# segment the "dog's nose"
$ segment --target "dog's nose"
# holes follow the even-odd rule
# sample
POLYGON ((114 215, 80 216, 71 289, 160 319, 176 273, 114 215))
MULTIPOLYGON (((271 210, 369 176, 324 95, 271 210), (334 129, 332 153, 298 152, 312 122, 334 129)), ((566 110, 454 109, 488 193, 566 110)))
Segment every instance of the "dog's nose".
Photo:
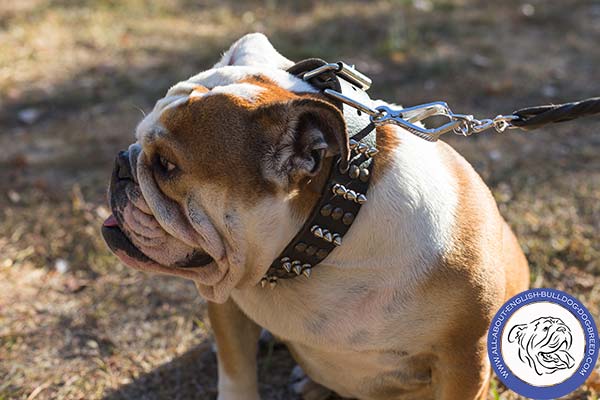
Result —
POLYGON ((120 151, 116 159, 117 177, 122 180, 134 180, 130 163, 129 158, 129 151, 120 151))

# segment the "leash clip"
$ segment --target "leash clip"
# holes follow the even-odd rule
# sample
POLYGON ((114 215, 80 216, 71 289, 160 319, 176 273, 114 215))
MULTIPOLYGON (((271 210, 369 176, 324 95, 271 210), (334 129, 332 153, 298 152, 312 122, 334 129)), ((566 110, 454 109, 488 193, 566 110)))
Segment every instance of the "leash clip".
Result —
POLYGON ((459 114, 453 113, 445 102, 439 101, 398 110, 385 106, 380 106, 375 109, 379 114, 371 114, 371 121, 377 126, 391 123, 400 126, 419 137, 428 141, 434 142, 438 140, 441 135, 451 131, 458 135, 467 136, 493 128, 500 133, 510 128, 515 128, 511 122, 520 118, 514 115, 499 115, 492 119, 477 120, 473 115, 459 114), (434 116, 442 116, 448 118, 449 121, 435 128, 427 128, 418 123, 434 116))
POLYGON ((371 115, 371 121, 377 126, 388 124, 392 124, 400 126, 417 136, 427 141, 434 142, 438 140, 441 135, 450 131, 454 131, 461 134, 468 134, 468 127, 465 123, 469 116, 460 116, 463 118, 455 118, 447 103, 439 101, 397 110, 384 105, 375 108, 379 115, 371 115), (432 116, 441 116, 446 117, 450 120, 437 128, 426 128, 418 123, 432 116))

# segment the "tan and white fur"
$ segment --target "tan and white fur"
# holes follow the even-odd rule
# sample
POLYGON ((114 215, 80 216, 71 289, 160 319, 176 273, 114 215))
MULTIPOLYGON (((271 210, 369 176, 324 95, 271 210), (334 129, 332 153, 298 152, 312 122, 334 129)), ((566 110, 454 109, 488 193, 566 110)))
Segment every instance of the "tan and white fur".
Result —
POLYGON ((486 333, 493 314, 506 299, 529 286, 527 262, 511 230, 500 215, 488 188, 470 165, 445 142, 427 142, 394 125, 377 128, 378 154, 366 202, 340 247, 314 268, 313 277, 281 281, 273 291, 257 285, 273 260, 300 229, 315 204, 333 155, 344 150, 343 121, 334 106, 307 84, 283 71, 293 63, 279 54, 262 34, 251 34, 237 41, 213 68, 174 86, 137 127, 132 181, 124 186, 126 212, 113 204, 120 228, 134 245, 152 260, 142 262, 116 249, 123 262, 143 270, 178 275, 195 281, 201 295, 209 301, 209 314, 217 343, 219 370, 219 400, 259 400, 256 370, 256 344, 262 327, 284 342, 311 381, 302 386, 305 398, 324 398, 323 386, 347 398, 370 400, 415 399, 486 399, 491 368, 486 353, 486 333), (196 268, 179 268, 177 261, 186 259, 194 251, 201 251, 213 258, 211 264, 196 268))

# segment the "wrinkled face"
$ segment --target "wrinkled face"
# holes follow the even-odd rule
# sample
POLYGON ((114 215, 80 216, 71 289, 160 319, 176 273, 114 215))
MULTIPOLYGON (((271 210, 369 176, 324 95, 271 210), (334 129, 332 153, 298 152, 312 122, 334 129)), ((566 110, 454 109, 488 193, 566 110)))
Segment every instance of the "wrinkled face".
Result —
POLYGON ((509 334, 509 342, 517 342, 519 345, 519 355, 522 360, 527 362, 539 375, 552 373, 558 370, 572 368, 575 362, 573 357, 569 353, 572 343, 572 337, 570 329, 563 321, 557 318, 547 317, 543 317, 535 320, 528 324, 524 324, 518 325, 512 328, 509 334))
POLYGON ((109 188, 109 201, 113 214, 104 223, 103 234, 110 248, 126 264, 142 270, 177 275, 194 280, 201 294, 210 301, 225 302, 233 289, 256 284, 274 259, 296 232, 307 210, 312 197, 302 197, 302 189, 307 182, 321 173, 322 165, 334 154, 347 151, 343 118, 336 108, 319 97, 309 85, 278 68, 286 64, 263 36, 256 36, 251 40, 241 39, 225 55, 222 61, 213 68, 174 86, 137 127, 135 143, 118 155, 109 188), (240 59, 246 64, 252 64, 253 48, 261 55, 256 65, 238 65, 240 59), (272 51, 275 65, 264 64, 265 54, 272 51))

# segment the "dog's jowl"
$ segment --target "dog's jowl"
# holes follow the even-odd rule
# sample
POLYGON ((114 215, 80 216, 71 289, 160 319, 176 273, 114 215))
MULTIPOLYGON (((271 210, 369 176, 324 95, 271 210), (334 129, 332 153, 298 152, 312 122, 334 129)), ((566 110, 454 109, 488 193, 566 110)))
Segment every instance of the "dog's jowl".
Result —
MULTIPOLYGON (((379 151, 369 169, 354 168, 348 173, 336 160, 349 158, 349 122, 338 104, 312 84, 287 71, 294 63, 279 54, 262 34, 252 34, 237 41, 214 67, 173 86, 136 128, 135 143, 117 156, 108 194, 113 215, 104 223, 103 232, 110 249, 126 264, 141 270, 180 276, 193 280, 207 302, 218 348, 219 400, 259 400, 256 366, 256 343, 263 327, 285 343, 302 369, 294 387, 309 398, 325 398, 330 390, 350 399, 485 399, 491 371, 486 354, 486 332, 493 314, 505 300, 528 287, 528 266, 514 235, 501 217, 489 190, 469 164, 444 142, 427 142, 395 126, 377 127, 371 147, 379 151), (319 210, 313 210, 327 190, 337 169, 369 184, 365 199, 336 187, 345 200, 364 203, 359 213, 350 213, 337 206, 320 209, 324 218, 349 227, 342 238, 319 226, 311 230, 325 245, 298 244, 296 250, 322 257, 318 265, 283 264, 290 274, 312 269, 296 278, 263 283, 273 262, 319 210)), ((362 147, 363 158, 371 156, 369 147, 362 147)))

